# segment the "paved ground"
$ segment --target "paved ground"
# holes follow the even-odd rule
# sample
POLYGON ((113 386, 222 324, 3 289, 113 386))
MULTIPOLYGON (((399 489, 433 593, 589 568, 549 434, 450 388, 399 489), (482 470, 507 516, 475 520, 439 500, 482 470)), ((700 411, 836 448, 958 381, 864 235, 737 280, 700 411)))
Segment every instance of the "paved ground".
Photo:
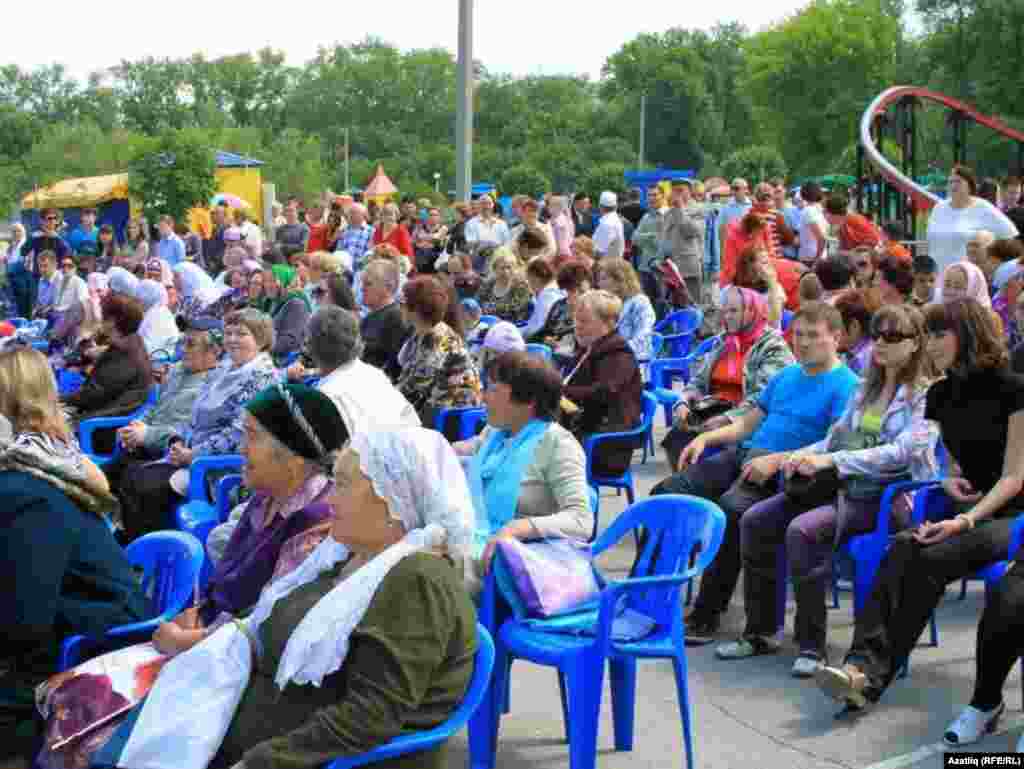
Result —
MULTIPOLYGON (((959 587, 950 589, 939 610, 940 647, 919 647, 913 656, 910 678, 894 683, 881 704, 854 722, 834 721, 835 706, 812 685, 788 676, 793 654, 790 618, 784 651, 776 656, 727 663, 714 659, 713 647, 689 648, 690 688, 695 731, 696 766, 706 769, 836 769, 922 769, 942 766, 941 733, 970 697, 974 672, 974 634, 984 599, 981 584, 972 584, 965 600, 959 601, 959 587)), ((519 661, 513 667, 511 712, 502 721, 496 767, 561 769, 569 767, 568 746, 564 743, 557 682, 553 671, 519 661)), ((653 661, 639 665, 635 747, 631 753, 614 752, 610 700, 606 686, 598 744, 600 769, 659 769, 686 766, 671 662, 653 661)), ((1019 669, 1015 669, 1006 687, 1008 711, 999 730, 972 750, 1012 751, 1024 726, 1019 669)), ((830 611, 830 656, 840 659, 852 636, 852 595, 845 593, 841 608, 830 611)), ((638 498, 646 497, 651 486, 668 474, 668 464, 663 454, 637 469, 638 498)), ((628 568, 634 554, 630 537, 602 564, 610 573, 628 568)), ((622 510, 626 500, 609 491, 602 496, 602 528, 622 510)), ((725 635, 739 634, 744 620, 738 594, 725 624, 725 635)), ((469 765, 465 734, 453 740, 451 767, 469 765)))

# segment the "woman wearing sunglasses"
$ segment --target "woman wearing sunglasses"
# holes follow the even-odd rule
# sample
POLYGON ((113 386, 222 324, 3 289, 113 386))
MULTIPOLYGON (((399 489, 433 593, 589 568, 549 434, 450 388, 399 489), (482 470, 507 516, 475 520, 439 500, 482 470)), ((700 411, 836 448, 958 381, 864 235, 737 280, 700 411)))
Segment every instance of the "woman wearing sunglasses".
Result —
MULTIPOLYGON (((797 606, 793 632, 800 652, 791 669, 795 677, 810 677, 825 660, 827 624, 826 599, 835 547, 845 539, 874 529, 882 495, 887 485, 900 479, 926 480, 938 475, 933 448, 937 432, 924 418, 928 383, 923 374, 925 347, 924 319, 918 310, 904 306, 887 306, 875 313, 869 333, 874 341, 873 353, 859 388, 844 413, 822 441, 792 453, 782 467, 785 476, 824 477, 831 471, 838 475, 833 497, 823 504, 793 495, 791 489, 752 506, 740 521, 747 626, 741 639, 717 648, 718 658, 736 659, 776 652, 781 648, 776 637, 778 610, 776 561, 779 546, 784 543, 797 606)), ((907 506, 902 499, 894 508, 893 531, 906 525, 907 506)))

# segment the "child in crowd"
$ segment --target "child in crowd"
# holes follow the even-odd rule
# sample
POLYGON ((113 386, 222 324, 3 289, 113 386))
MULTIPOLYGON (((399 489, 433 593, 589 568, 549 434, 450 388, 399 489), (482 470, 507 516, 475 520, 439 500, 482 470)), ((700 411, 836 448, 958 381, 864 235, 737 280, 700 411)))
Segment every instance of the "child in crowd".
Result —
POLYGON ((937 275, 937 263, 932 257, 925 255, 920 255, 914 258, 912 267, 914 282, 911 301, 914 306, 921 307, 932 301, 937 275))

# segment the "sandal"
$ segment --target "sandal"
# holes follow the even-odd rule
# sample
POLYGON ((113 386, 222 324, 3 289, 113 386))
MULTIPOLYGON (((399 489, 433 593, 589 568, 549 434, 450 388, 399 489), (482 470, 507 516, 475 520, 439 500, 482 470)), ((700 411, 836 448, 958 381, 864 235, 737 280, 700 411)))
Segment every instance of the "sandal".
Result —
POLYGON ((816 683, 828 696, 837 701, 857 709, 863 709, 868 701, 864 693, 867 685, 867 679, 864 673, 854 665, 848 664, 841 667, 827 666, 823 665, 815 671, 814 676, 816 683))

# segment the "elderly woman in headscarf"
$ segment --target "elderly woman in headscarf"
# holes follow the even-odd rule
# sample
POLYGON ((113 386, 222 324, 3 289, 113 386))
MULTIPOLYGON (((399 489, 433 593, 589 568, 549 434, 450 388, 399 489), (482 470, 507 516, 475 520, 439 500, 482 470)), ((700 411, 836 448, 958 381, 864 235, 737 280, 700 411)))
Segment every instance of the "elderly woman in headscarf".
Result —
MULTIPOLYGON (((168 662, 161 672, 118 755, 98 755, 99 763, 135 766, 141 754, 168 740, 181 750, 174 760, 183 769, 235 766, 257 769, 285 766, 318 766, 336 758, 358 756, 400 735, 432 729, 447 720, 465 695, 472 675, 477 644, 475 611, 464 584, 470 568, 468 552, 473 533, 473 507, 465 476, 453 449, 439 433, 419 427, 385 428, 357 435, 335 464, 336 490, 329 499, 334 512, 330 535, 294 572, 269 584, 247 618, 223 626, 202 643, 168 662), (189 701, 214 701, 200 720, 180 704, 187 691, 189 701)), ((422 769, 439 769, 449 764, 445 743, 416 754, 412 763, 422 769)), ((410 766, 407 758, 379 763, 379 767, 410 766)))
POLYGON ((264 292, 267 297, 264 307, 273 320, 275 341, 271 352, 276 363, 282 364, 290 354, 301 350, 307 324, 312 313, 312 307, 309 299, 302 289, 297 270, 289 265, 276 264, 272 267, 269 276, 264 274, 264 292))
POLYGON ((751 289, 732 287, 722 292, 722 320, 725 332, 717 337, 712 347, 695 365, 673 413, 673 428, 663 441, 672 469, 676 468, 682 451, 696 435, 721 427, 741 417, 755 406, 766 385, 780 371, 796 361, 780 330, 768 322, 766 297, 751 289))
POLYGON ((172 352, 180 336, 180 332, 173 315, 167 305, 168 298, 165 287, 156 281, 147 279, 140 282, 138 296, 145 312, 142 323, 138 332, 149 354, 159 350, 172 352))
POLYGON ((109 292, 109 279, 107 274, 95 272, 89 275, 87 281, 89 300, 85 309, 85 318, 82 324, 80 336, 91 336, 97 332, 102 322, 102 301, 109 292))
MULTIPOLYGON (((244 406, 245 440, 242 451, 245 457, 245 483, 255 493, 231 514, 235 520, 227 540, 219 544, 219 557, 212 577, 200 597, 200 604, 159 627, 152 640, 161 652, 170 656, 196 645, 231 618, 245 613, 255 604, 265 584, 293 572, 328 535, 332 513, 327 501, 334 489, 325 455, 340 449, 348 439, 347 429, 334 403, 324 395, 302 385, 274 386, 261 392, 244 406), (297 422, 288 399, 299 411, 319 445, 314 444, 297 422)), ((71 745, 56 751, 47 746, 37 760, 41 769, 69 769, 87 766, 91 757, 106 744, 124 719, 120 718, 71 745)), ((45 692, 45 700, 48 705, 53 692, 45 692)))
POLYGON ((174 267, 175 285, 179 296, 176 314, 188 317, 194 317, 205 313, 205 308, 212 304, 220 297, 222 292, 215 284, 212 278, 199 266, 190 262, 181 262, 174 267))
POLYGON ((138 286, 139 280, 134 275, 123 268, 114 266, 107 271, 109 293, 120 294, 133 297, 137 297, 138 286))
POLYGON ((224 344, 228 357, 202 387, 193 405, 190 425, 181 425, 179 433, 170 439, 165 460, 133 467, 123 475, 118 491, 122 502, 126 536, 130 539, 167 526, 167 518, 173 503, 181 499, 188 487, 188 467, 197 456, 237 453, 243 434, 242 406, 276 379, 276 373, 268 352, 274 340, 271 320, 259 311, 248 309, 230 314, 225 321, 224 344))
POLYGON ((1001 336, 1004 328, 1002 320, 993 309, 986 278, 981 269, 973 263, 968 261, 960 261, 946 267, 940 276, 935 289, 935 302, 941 304, 947 304, 958 299, 969 298, 976 300, 983 307, 990 312, 995 320, 1001 336))

